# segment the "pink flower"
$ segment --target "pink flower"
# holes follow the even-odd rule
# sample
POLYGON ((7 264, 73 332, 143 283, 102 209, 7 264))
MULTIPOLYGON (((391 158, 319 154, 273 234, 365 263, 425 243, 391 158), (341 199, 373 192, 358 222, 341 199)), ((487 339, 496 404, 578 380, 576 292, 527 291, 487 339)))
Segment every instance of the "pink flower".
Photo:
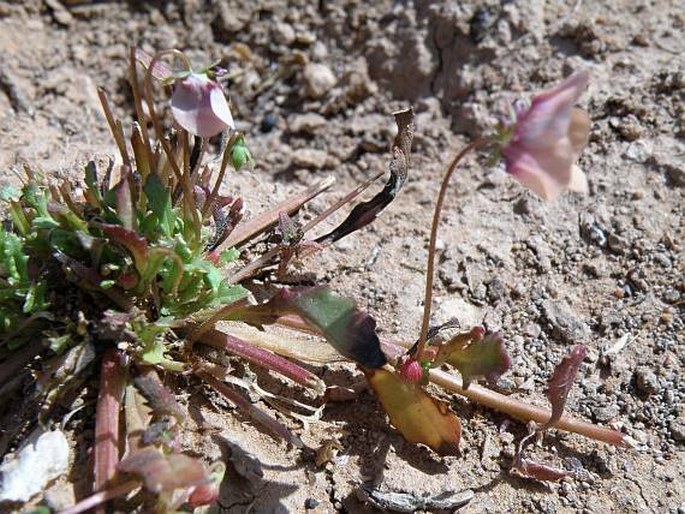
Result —
POLYGON ((228 104, 221 87, 218 83, 210 79, 206 74, 196 73, 190 73, 184 78, 176 81, 171 99, 171 108, 173 116, 179 125, 190 133, 202 137, 211 137, 227 129, 234 130, 235 126, 228 104))
POLYGON ((583 70, 572 75, 556 87, 534 97, 530 109, 516 112, 516 120, 511 138, 501 150, 505 160, 506 170, 524 185, 545 199, 552 199, 566 189, 579 192, 587 192, 587 182, 583 171, 574 164, 586 143, 589 132, 590 120, 586 113, 574 106, 589 81, 589 71, 583 70))

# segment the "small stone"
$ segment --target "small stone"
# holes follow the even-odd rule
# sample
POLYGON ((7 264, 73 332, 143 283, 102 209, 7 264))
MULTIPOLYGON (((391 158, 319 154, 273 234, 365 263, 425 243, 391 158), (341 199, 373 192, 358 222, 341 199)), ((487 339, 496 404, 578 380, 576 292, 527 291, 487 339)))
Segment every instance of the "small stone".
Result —
POLYGON ((278 23, 273 27, 272 34, 273 40, 277 43, 283 45, 288 46, 292 44, 296 39, 296 35, 295 31, 292 26, 286 23, 278 23))
POLYGON ((676 187, 685 187, 685 169, 682 165, 668 164, 664 166, 668 180, 670 184, 676 187))
POLYGON ((548 323, 553 335, 558 337, 563 341, 569 344, 575 344, 580 342, 589 335, 589 328, 585 324, 565 301, 557 301, 547 300, 542 303, 542 309, 543 315, 548 323))
POLYGON ((507 297, 507 289, 505 283, 498 277, 496 277, 487 283, 487 293, 489 301, 493 304, 495 304, 507 297))
POLYGON ((658 379, 654 372, 648 368, 642 367, 635 371, 635 376, 637 391, 647 396, 651 395, 659 391, 659 384, 658 379))
POLYGON ((309 63, 304 68, 302 72, 302 93, 304 97, 315 99, 322 99, 336 84, 337 80, 333 72, 328 66, 317 63, 309 63))
POLYGON ((635 141, 629 144, 624 154, 626 158, 632 161, 639 163, 644 163, 651 157, 652 153, 652 147, 650 143, 643 140, 638 140, 640 141, 635 141))
POLYGON ((649 47, 650 43, 649 40, 645 34, 639 33, 633 37, 632 43, 638 46, 643 47, 649 47))
POLYGON ((320 504, 320 502, 314 498, 307 498, 305 501, 305 508, 309 510, 314 509, 320 504))
POLYGON ((298 133, 315 134, 317 130, 326 125, 326 119, 318 113, 308 113, 306 114, 295 115, 288 117, 288 125, 290 133, 298 133))
POLYGON ((326 151, 314 149, 301 149, 293 152, 292 157, 294 165, 304 168, 313 169, 321 169, 325 167, 328 159, 328 154, 326 151))
POLYGON ((620 413, 619 405, 609 405, 598 409, 594 411, 595 418, 598 422, 606 423, 617 417, 620 413))
POLYGON ((679 442, 685 442, 685 417, 682 416, 672 421, 669 425, 669 429, 673 439, 679 442))
POLYGON ((260 131, 264 133, 270 132, 276 126, 278 119, 275 114, 270 113, 265 115, 262 119, 260 123, 260 131))

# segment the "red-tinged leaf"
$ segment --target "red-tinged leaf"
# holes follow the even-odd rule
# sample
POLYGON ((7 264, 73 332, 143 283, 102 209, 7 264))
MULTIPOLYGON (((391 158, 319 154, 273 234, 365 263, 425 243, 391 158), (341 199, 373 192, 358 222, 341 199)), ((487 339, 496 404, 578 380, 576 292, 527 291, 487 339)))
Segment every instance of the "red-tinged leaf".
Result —
POLYGON ((134 210, 134 202, 129 183, 128 177, 125 176, 113 187, 116 201, 116 213, 121 222, 123 227, 128 230, 134 230, 136 222, 136 214, 134 210))
POLYGON ((570 353, 557 365, 551 377, 545 390, 545 394, 552 406, 552 414, 548 422, 544 425, 543 429, 550 428, 554 426, 562 416, 567 398, 578 372, 581 364, 587 352, 586 346, 581 345, 577 345, 572 348, 570 353))
POLYGON ((500 334, 489 333, 479 338, 480 332, 471 331, 465 334, 460 334, 440 349, 440 355, 437 359, 443 359, 457 368, 462 376, 464 387, 468 387, 469 383, 476 378, 485 378, 490 382, 496 382, 498 378, 510 368, 511 363, 500 334))
POLYGON ((192 493, 188 499, 188 504, 193 508, 205 505, 209 505, 217 501, 220 493, 220 487, 225 475, 226 466, 222 461, 217 461, 211 466, 210 473, 210 483, 197 487, 192 493))
POLYGON ((542 481, 557 481, 572 475, 571 472, 527 459, 518 458, 512 468, 512 472, 522 477, 542 481))
POLYGON ((129 251, 133 259, 137 271, 142 274, 146 267, 148 256, 148 241, 136 232, 118 225, 108 224, 101 224, 100 226, 104 234, 108 236, 111 241, 122 246, 129 251))
POLYGON ((447 404, 431 397, 418 385, 405 382, 396 374, 383 369, 364 370, 367 379, 377 395, 392 423, 409 442, 425 444, 441 455, 458 455, 461 430, 461 426, 457 417, 449 411, 447 404))
POLYGON ((199 461, 183 454, 170 454, 166 455, 156 448, 152 447, 146 447, 128 456, 121 461, 117 467, 118 471, 137 475, 143 479, 146 487, 151 493, 158 493, 162 491, 172 491, 176 489, 201 486, 210 482, 210 478, 204 465, 199 461))
POLYGON ((232 311, 227 319, 240 320, 257 326, 274 323, 281 315, 296 314, 320 331, 329 343, 341 354, 367 368, 379 368, 386 364, 387 360, 380 347, 380 342, 375 331, 376 321, 366 313, 358 309, 352 300, 338 296, 324 286, 313 287, 283 288, 266 303, 232 311))
POLYGON ((133 381, 139 391, 147 401, 149 406, 156 415, 167 415, 175 417, 181 424, 185 418, 185 413, 176 400, 175 395, 162 384, 155 370, 150 368, 135 377, 133 381))
POLYGON ((128 271, 120 274, 117 278, 117 283, 122 289, 127 290, 133 289, 137 286, 140 281, 140 277, 138 275, 135 271, 128 271))
POLYGON ((389 166, 390 176, 383 190, 367 202, 363 202, 354 207, 347 217, 340 225, 330 232, 316 239, 315 242, 324 245, 332 243, 362 228, 372 222, 396 197, 403 185, 407 177, 411 147, 414 134, 414 114, 411 108, 395 113, 395 118, 398 128, 398 132, 393 142, 392 150, 393 156, 389 166))

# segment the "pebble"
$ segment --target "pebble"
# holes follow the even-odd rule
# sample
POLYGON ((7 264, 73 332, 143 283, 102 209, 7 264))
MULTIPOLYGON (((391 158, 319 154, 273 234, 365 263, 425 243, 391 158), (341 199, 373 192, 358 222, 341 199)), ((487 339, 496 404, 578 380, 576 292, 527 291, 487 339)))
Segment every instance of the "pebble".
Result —
POLYGON ((292 157, 294 164, 300 167, 311 169, 321 169, 326 166, 328 158, 328 154, 326 151, 314 149, 301 149, 293 152, 292 157))
POLYGON ((674 440, 681 442, 685 442, 685 417, 680 417, 670 422, 669 427, 670 433, 674 440))
POLYGON ((300 114, 289 117, 288 122, 289 131, 292 133, 298 133, 315 134, 317 130, 326 125, 326 119, 318 113, 307 113, 305 114, 300 114))
POLYGON ((319 501, 314 498, 307 498, 305 501, 305 509, 312 510, 310 509, 315 509, 320 503, 319 501))
POLYGON ((639 163, 644 163, 651 157, 652 153, 652 145, 648 142, 643 140, 639 140, 633 142, 628 145, 624 154, 626 158, 632 161, 639 163))
POLYGON ((279 44, 288 46, 292 44, 296 39, 296 35, 295 31, 292 26, 286 23, 277 23, 273 28, 272 32, 272 36, 274 41, 279 44))
POLYGON ((596 420, 600 422, 605 423, 610 421, 619 415, 620 411, 618 405, 608 405, 608 406, 597 409, 594 412, 594 416, 596 420))
POLYGON ((336 85, 337 80, 332 70, 326 65, 318 63, 309 63, 304 68, 302 74, 302 96, 313 99, 321 99, 336 85))
POLYGON ((542 312, 544 317, 551 327, 553 334, 558 337, 564 342, 570 344, 576 344, 589 336, 589 328, 579 317, 565 301, 561 300, 557 301, 551 300, 542 301, 542 312))
POLYGON ((658 378, 652 370, 646 367, 641 367, 636 370, 634 375, 638 392, 639 392, 647 396, 651 395, 659 391, 659 385, 658 378))

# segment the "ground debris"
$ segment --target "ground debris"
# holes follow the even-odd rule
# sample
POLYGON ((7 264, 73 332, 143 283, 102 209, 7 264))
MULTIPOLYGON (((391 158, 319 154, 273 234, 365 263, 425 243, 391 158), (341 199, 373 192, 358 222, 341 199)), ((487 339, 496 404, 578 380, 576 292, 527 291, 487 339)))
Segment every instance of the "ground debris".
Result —
POLYGON ((457 509, 467 504, 473 498, 475 493, 469 489, 457 492, 444 492, 437 495, 419 495, 415 493, 389 492, 383 492, 363 484, 357 491, 359 499, 385 511, 410 513, 420 510, 436 509, 439 510, 452 510, 457 509))

